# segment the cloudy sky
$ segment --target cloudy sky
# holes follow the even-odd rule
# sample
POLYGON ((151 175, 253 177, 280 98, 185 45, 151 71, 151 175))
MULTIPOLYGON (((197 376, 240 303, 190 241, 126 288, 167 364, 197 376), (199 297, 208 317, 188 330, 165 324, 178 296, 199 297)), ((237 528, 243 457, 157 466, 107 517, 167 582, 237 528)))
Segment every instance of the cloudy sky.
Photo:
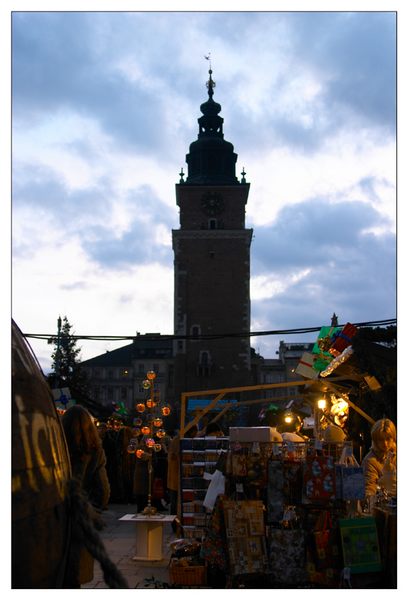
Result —
MULTIPOLYGON (((14 12, 12 23, 12 316, 24 333, 55 333, 58 316, 67 316, 77 335, 131 335, 149 332, 173 333, 173 256, 170 231, 180 227, 174 189, 190 143, 197 138, 199 106, 207 97, 208 62, 203 56, 211 53, 216 102, 221 103, 225 137, 238 153, 237 175, 244 166, 250 186, 246 226, 255 228, 251 252, 251 331, 259 331, 327 325, 335 311, 341 323, 388 319, 396 315, 396 18, 388 12, 91 12, 14 12)), ((80 342, 83 360, 122 345, 115 342, 80 342)), ((274 357, 280 336, 254 337, 252 345, 266 357, 274 357)), ((52 346, 32 340, 31 344, 44 369, 49 368, 52 346)), ((298 341, 300 336, 286 336, 286 341, 298 341)))

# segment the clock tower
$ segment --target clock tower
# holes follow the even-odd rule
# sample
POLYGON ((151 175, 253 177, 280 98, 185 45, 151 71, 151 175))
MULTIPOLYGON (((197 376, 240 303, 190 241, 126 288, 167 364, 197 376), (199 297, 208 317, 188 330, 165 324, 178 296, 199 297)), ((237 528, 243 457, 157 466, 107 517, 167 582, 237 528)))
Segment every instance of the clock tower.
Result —
POLYGON ((250 329, 250 249, 252 229, 245 229, 245 208, 249 191, 244 172, 239 182, 235 173, 237 155, 232 144, 224 139, 221 106, 213 100, 215 84, 210 66, 208 86, 208 98, 200 107, 202 115, 198 120, 199 128, 197 140, 191 143, 187 156, 188 174, 180 173, 180 181, 176 186, 176 200, 179 207, 180 228, 172 231, 175 282, 174 293, 175 373, 176 399, 180 400, 180 392, 247 385, 251 385, 250 340, 248 333, 250 329))

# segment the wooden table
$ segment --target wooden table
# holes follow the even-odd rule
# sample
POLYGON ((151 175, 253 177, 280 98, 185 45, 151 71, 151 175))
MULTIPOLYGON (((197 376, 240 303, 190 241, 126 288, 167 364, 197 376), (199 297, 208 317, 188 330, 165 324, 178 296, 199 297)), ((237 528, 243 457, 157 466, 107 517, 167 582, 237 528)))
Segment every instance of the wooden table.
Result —
POLYGON ((175 519, 176 515, 155 515, 133 514, 126 514, 118 520, 123 521, 131 521, 135 523, 136 527, 136 554, 132 560, 159 561, 163 559, 163 528, 165 523, 171 522, 175 519))

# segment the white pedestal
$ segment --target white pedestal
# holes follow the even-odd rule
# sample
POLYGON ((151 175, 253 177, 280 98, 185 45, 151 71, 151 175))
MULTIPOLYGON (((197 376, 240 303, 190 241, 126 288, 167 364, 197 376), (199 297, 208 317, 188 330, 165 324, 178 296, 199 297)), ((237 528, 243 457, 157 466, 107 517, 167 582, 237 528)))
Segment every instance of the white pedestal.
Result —
POLYGON ((127 514, 120 518, 121 521, 131 521, 135 522, 136 528, 136 554, 132 560, 159 561, 163 559, 163 528, 165 523, 173 521, 177 515, 154 515, 132 514, 127 514))

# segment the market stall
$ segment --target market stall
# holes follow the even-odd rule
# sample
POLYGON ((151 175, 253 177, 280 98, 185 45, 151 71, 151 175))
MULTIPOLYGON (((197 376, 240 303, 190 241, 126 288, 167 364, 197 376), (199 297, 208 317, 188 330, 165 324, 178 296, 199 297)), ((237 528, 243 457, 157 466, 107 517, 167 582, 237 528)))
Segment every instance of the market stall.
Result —
MULTIPOLYGON (((341 441, 327 441, 325 434, 333 426, 346 431, 344 416, 351 410, 370 427, 375 420, 358 402, 363 385, 371 390, 380 384, 373 374, 361 369, 353 357, 352 340, 356 332, 348 323, 346 328, 322 328, 312 356, 302 356, 298 373, 304 380, 285 383, 280 387, 303 386, 303 395, 312 404, 314 424, 312 437, 301 442, 273 441, 271 427, 230 428, 229 437, 220 439, 182 439, 181 482, 179 512, 185 540, 191 539, 194 549, 189 561, 187 540, 183 549, 183 563, 193 574, 194 568, 206 570, 205 582, 208 587, 264 587, 287 588, 396 587, 396 500, 380 490, 373 503, 366 502, 360 449, 345 434, 341 441)), ((229 390, 213 390, 214 398, 209 404, 212 409, 229 390)), ((181 432, 186 431, 195 422, 185 423, 182 410, 181 432)))

